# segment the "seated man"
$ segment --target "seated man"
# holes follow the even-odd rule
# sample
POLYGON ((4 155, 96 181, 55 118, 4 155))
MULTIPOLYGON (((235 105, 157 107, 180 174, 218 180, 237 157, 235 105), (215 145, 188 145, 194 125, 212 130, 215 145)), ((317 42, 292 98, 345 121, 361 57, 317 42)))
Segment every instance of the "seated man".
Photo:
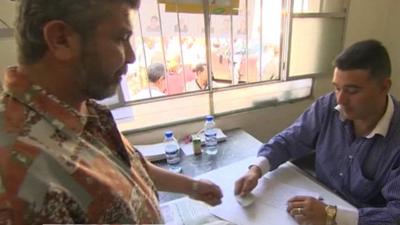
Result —
POLYGON ((134 99, 142 99, 146 98, 164 96, 166 91, 165 68, 163 64, 159 63, 155 63, 151 65, 150 65, 147 70, 148 80, 148 88, 145 88, 139 91, 134 97, 134 99))
POLYGON ((193 198, 215 205, 221 202, 222 193, 218 186, 207 180, 198 180, 162 169, 149 162, 136 150, 119 131, 110 111, 95 101, 114 95, 123 75, 127 70, 127 65, 135 62, 135 55, 129 40, 132 33, 132 15, 139 5, 139 0, 102 0, 90 1, 72 0, 54 1, 32 0, 20 0, 16 26, 19 65, 8 69, 3 82, 5 87, 0 104, 0 224, 28 225, 45 224, 163 224, 158 202, 157 190, 183 193, 193 198))
POLYGON ((186 83, 186 91, 191 91, 204 90, 208 88, 208 80, 207 65, 203 63, 199 64, 198 63, 192 71, 196 74, 196 75, 195 79, 186 83))
POLYGON ((157 16, 153 15, 150 20, 150 24, 146 27, 146 31, 151 32, 160 32, 160 29, 159 20, 157 16))
POLYGON ((351 225, 368 225, 373 224, 398 225, 400 221, 400 109, 399 103, 389 92, 391 85, 391 66, 389 56, 384 46, 380 42, 373 40, 369 40, 356 43, 343 51, 336 59, 332 83, 335 91, 321 97, 315 102, 289 127, 275 136, 259 150, 257 162, 249 168, 249 172, 235 182, 235 193, 246 196, 257 184, 259 178, 268 171, 276 169, 279 165, 290 159, 303 156, 312 151, 316 151, 315 167, 317 179, 332 189, 350 203, 357 207, 358 211, 346 210, 338 206, 329 205, 315 198, 304 196, 296 196, 289 200, 287 210, 296 220, 300 224, 324 225, 328 224, 351 225))

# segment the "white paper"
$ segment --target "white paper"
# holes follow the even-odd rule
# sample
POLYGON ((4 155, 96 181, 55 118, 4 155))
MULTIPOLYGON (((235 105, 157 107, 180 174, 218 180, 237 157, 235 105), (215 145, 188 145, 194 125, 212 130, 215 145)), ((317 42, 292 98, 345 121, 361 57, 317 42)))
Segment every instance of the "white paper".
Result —
POLYGON ((155 161, 164 159, 166 158, 165 153, 164 143, 157 143, 156 144, 142 145, 134 145, 135 148, 141 152, 144 157, 151 161, 155 161))
POLYGON ((186 144, 181 144, 180 146, 182 150, 185 154, 186 156, 193 155, 194 153, 193 149, 193 145, 192 142, 190 142, 186 144))
POLYGON ((160 206, 162 215, 164 219, 165 225, 191 225, 210 224, 214 224, 219 220, 209 213, 209 206, 203 203, 187 198, 183 198, 165 203, 160 206))
POLYGON ((299 195, 311 196, 317 198, 320 196, 315 193, 269 179, 263 177, 259 181, 258 185, 252 192, 256 199, 253 204, 247 207, 243 207, 237 202, 233 192, 233 184, 229 189, 228 185, 224 187, 224 196, 222 204, 210 210, 211 213, 223 219, 239 225, 265 224, 267 220, 269 225, 280 225, 284 224, 291 225, 297 225, 296 221, 286 212, 287 205, 287 201, 294 196, 299 195))
MULTIPOLYGON (((217 135, 217 141, 220 142, 225 141, 227 137, 223 132, 221 129, 217 128, 215 128, 217 135)), ((204 130, 202 129, 198 134, 200 138, 202 144, 204 145, 205 143, 205 139, 204 130)))

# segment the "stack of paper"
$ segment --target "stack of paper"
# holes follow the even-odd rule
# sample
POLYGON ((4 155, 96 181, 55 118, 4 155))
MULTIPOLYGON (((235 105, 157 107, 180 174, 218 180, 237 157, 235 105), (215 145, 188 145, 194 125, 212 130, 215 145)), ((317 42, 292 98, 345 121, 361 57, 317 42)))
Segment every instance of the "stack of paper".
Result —
POLYGON ((163 143, 156 143, 158 144, 140 145, 134 145, 135 148, 141 152, 144 157, 151 161, 156 161, 161 160, 166 158, 165 153, 164 147, 163 143))

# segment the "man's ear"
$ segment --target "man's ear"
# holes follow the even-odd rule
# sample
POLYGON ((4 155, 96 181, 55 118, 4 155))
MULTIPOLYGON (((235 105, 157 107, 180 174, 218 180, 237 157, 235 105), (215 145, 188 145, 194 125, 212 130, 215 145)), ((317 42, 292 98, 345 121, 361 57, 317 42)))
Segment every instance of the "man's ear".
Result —
POLYGON ((382 84, 383 91, 385 91, 385 93, 389 93, 392 83, 391 78, 389 77, 387 77, 383 79, 382 84))
POLYGON ((54 20, 49 22, 44 25, 43 30, 43 36, 48 48, 49 53, 53 55, 56 59, 64 61, 72 59, 79 54, 80 40, 80 36, 73 30, 71 26, 62 21, 58 20, 54 20))

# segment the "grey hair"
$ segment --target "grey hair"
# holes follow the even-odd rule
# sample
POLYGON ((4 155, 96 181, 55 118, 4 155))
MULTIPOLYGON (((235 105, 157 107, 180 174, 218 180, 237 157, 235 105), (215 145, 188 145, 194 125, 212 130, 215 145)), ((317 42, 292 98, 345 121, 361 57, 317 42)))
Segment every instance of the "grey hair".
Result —
POLYGON ((106 17, 109 12, 109 6, 105 3, 123 2, 128 4, 134 9, 138 9, 140 4, 140 0, 19 0, 18 12, 16 23, 16 36, 18 47, 18 59, 21 64, 32 64, 38 61, 43 57, 47 50, 47 45, 43 36, 43 26, 48 22, 54 20, 59 20, 63 21, 72 27, 75 31, 81 35, 84 40, 94 31, 98 22, 106 17))
POLYGON ((157 82, 161 77, 165 76, 165 68, 163 64, 159 63, 154 63, 148 67, 147 72, 149 80, 153 83, 157 82))

